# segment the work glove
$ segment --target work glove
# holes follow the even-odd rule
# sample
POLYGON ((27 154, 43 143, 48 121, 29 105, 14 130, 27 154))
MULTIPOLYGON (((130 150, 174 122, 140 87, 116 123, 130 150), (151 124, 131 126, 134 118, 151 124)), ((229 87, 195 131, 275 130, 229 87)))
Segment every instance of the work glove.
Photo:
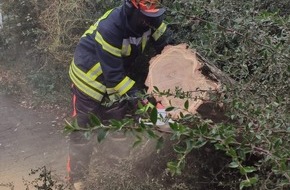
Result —
POLYGON ((139 89, 135 88, 132 89, 127 92, 128 97, 128 101, 127 99, 129 105, 129 109, 130 108, 132 112, 136 111, 138 107, 138 101, 142 99, 142 94, 143 94, 139 89))
POLYGON ((103 121, 107 121, 111 119, 113 119, 120 120, 124 118, 127 113, 129 106, 127 101, 123 101, 119 102, 116 102, 112 105, 109 107, 105 108, 101 114, 102 116, 103 121))

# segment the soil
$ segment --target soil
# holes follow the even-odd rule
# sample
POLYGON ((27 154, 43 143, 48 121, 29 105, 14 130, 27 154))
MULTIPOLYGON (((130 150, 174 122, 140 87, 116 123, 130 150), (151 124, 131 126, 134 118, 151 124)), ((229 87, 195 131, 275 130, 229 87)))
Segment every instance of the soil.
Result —
POLYGON ((13 185, 15 190, 21 190, 26 188, 25 181, 30 181, 38 177, 29 175, 32 169, 37 169, 46 166, 47 169, 51 171, 61 180, 65 179, 65 162, 67 149, 67 145, 65 136, 62 132, 62 119, 59 110, 55 111, 56 110, 34 109, 25 108, 15 100, 13 96, 1 95, 0 98, 0 117, 1 122, 0 137, 0 149, 1 153, 0 162, 0 190, 12 189, 13 185))
MULTIPOLYGON (((0 190, 23 190, 28 188, 33 189, 31 182, 40 176, 33 170, 39 170, 45 168, 53 174, 53 178, 57 181, 64 181, 66 176, 67 141, 66 134, 63 133, 64 121, 67 118, 69 111, 61 95, 56 96, 57 93, 44 94, 40 92, 38 87, 29 83, 34 80, 28 80, 28 76, 33 76, 32 73, 40 73, 40 68, 43 69, 43 65, 40 61, 39 56, 27 56, 28 52, 24 48, 20 48, 2 55, 3 51, 0 54, 0 135, 0 190), (51 96, 60 101, 52 101, 51 96)), ((39 80, 39 84, 44 81, 39 80)))

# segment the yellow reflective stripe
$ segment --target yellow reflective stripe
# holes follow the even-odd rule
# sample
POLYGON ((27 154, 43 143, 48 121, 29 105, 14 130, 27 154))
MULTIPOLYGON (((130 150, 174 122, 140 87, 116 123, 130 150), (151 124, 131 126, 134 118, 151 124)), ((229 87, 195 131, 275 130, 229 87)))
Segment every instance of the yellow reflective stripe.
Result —
POLYGON ((94 67, 90 69, 87 73, 88 76, 93 80, 94 80, 103 73, 102 72, 102 71, 100 63, 99 62, 95 65, 94 66, 94 67))
POLYGON ((90 26, 90 28, 86 31, 85 32, 82 36, 83 37, 84 37, 88 34, 92 34, 96 29, 98 25, 99 22, 104 19, 108 17, 108 15, 114 10, 112 9, 108 11, 101 17, 100 16, 100 20, 99 18, 98 20, 94 25, 90 26))
POLYGON ((142 42, 142 52, 144 52, 147 42, 147 35, 145 38, 143 35, 142 42))
POLYGON ((112 101, 120 99, 120 95, 116 93, 109 95, 109 99, 112 101))
POLYGON ((121 49, 115 47, 106 42, 103 38, 99 32, 97 32, 95 38, 96 41, 100 44, 101 44, 103 49, 108 52, 118 57, 121 57, 121 49))
POLYGON ((126 76, 115 88, 116 92, 117 90, 120 95, 124 95, 135 83, 135 81, 126 76))
POLYGON ((103 97, 103 95, 97 91, 96 91, 91 88, 87 86, 81 81, 76 77, 72 70, 72 64, 70 67, 69 73, 70 77, 73 82, 77 87, 78 88, 83 92, 94 99, 98 101, 101 101, 103 97))
POLYGON ((116 100, 120 98, 119 94, 117 94, 117 91, 113 88, 107 88, 107 94, 109 95, 109 99, 112 101, 116 100))
POLYGON ((106 90, 108 95, 113 94, 117 92, 114 88, 107 88, 106 90))
POLYGON ((152 36, 156 42, 159 38, 160 38, 165 31, 167 27, 168 26, 164 23, 162 23, 153 34, 152 36))
POLYGON ((90 26, 88 30, 86 30, 84 34, 81 36, 84 37, 88 34, 92 34, 96 29, 98 25, 99 21, 98 20, 95 24, 90 26))
POLYGON ((131 53, 131 46, 129 40, 130 39, 123 39, 122 47, 121 54, 124 56, 129 56, 131 53))
POLYGON ((75 74, 76 73, 77 76, 82 79, 87 86, 91 86, 92 88, 96 88, 98 90, 103 93, 105 93, 106 89, 106 87, 100 83, 94 80, 93 80, 89 77, 81 70, 74 64, 74 62, 71 64, 72 70, 75 74))
POLYGON ((149 36, 151 33, 151 29, 150 29, 144 33, 142 37, 142 53, 145 49, 146 45, 149 38, 149 36))

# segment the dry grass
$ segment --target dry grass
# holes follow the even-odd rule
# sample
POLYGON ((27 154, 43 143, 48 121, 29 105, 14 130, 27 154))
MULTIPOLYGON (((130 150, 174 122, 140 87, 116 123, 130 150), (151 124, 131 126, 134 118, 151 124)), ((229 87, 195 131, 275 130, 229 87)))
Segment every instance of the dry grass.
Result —
POLYGON ((81 34, 90 21, 89 19, 85 19, 85 15, 86 7, 85 2, 81 0, 71 1, 64 1, 60 0, 50 1, 47 0, 43 3, 49 6, 40 14, 39 20, 43 29, 45 33, 41 39, 39 46, 55 56, 55 58, 61 62, 65 60, 71 61, 71 59, 74 47, 78 40, 81 34))

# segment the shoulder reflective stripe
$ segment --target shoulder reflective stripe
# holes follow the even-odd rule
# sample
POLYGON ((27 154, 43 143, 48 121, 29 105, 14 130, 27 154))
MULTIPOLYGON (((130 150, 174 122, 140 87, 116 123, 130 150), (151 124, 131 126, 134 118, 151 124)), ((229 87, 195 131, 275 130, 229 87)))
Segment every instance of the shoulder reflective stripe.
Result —
POLYGON ((97 91, 87 86, 78 79, 75 75, 72 70, 72 64, 70 67, 69 74, 71 79, 76 86, 83 92, 94 99, 98 101, 101 101, 103 97, 103 95, 97 91))
POLYGON ((150 29, 144 33, 142 37, 142 53, 145 49, 146 45, 149 38, 149 36, 151 33, 151 29, 150 29))
POLYGON ((135 81, 126 76, 115 88, 115 90, 117 90, 120 95, 124 95, 135 83, 135 81))
POLYGON ((100 63, 98 61, 98 63, 94 65, 95 66, 91 68, 87 73, 87 74, 92 80, 96 80, 96 78, 102 74, 102 71, 100 63))
POLYGON ((96 29, 98 25, 99 21, 98 20, 95 24, 90 26, 88 30, 86 30, 84 34, 81 36, 84 37, 88 34, 92 34, 96 29))
POLYGON ((162 23, 153 34, 152 36, 156 42, 160 37, 161 35, 162 37, 162 35, 165 31, 167 27, 168 26, 164 23, 162 23))
POLYGON ((98 20, 94 25, 90 26, 90 28, 81 36, 84 37, 88 34, 92 34, 96 29, 98 25, 99 22, 104 19, 108 17, 108 15, 114 10, 112 9, 108 11, 101 17, 100 16, 100 20, 99 18, 98 20))
POLYGON ((129 56, 131 53, 131 46, 129 40, 130 39, 123 39, 122 48, 121 52, 122 56, 129 56))
POLYGON ((99 32, 97 32, 95 38, 96 41, 101 45, 104 50, 118 57, 121 57, 121 49, 115 47, 106 42, 103 38, 99 32))
POLYGON ((106 89, 106 87, 100 83, 94 80, 93 80, 89 77, 73 63, 71 64, 72 70, 76 75, 77 76, 82 79, 84 83, 88 86, 92 86, 90 87, 95 88, 98 90, 103 93, 105 93, 106 89))

